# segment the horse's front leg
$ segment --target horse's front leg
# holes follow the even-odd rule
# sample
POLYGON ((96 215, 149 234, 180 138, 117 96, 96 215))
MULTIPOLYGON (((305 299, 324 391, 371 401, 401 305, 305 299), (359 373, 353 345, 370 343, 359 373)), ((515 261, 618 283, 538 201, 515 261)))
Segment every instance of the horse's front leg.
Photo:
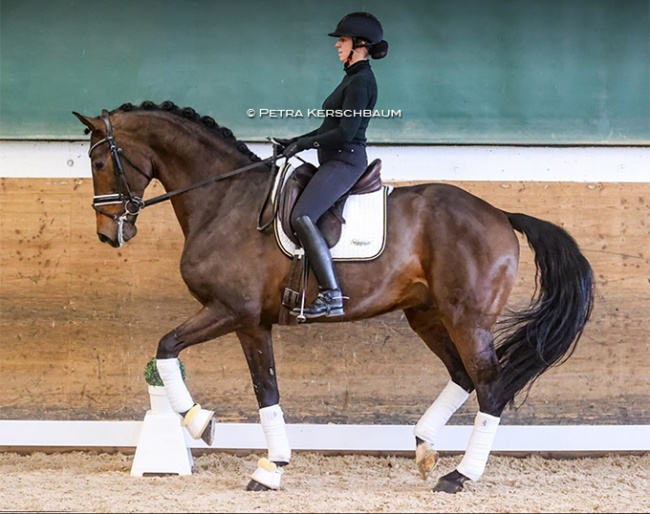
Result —
POLYGON ((203 439, 208 446, 213 445, 215 424, 214 411, 203 409, 200 405, 195 403, 182 378, 178 356, 181 351, 188 347, 220 336, 233 331, 237 328, 234 319, 227 316, 221 316, 208 307, 204 307, 195 315, 164 336, 159 342, 156 357, 156 365, 172 407, 182 418, 182 423, 194 439, 203 439))
POLYGON ((263 458, 258 461, 258 467, 252 475, 246 490, 256 491, 275 490, 279 489, 284 466, 289 463, 291 456, 291 450, 288 440, 283 413, 279 404, 279 396, 272 343, 271 326, 262 325, 248 330, 240 330, 236 332, 247 360, 252 379, 253 387, 258 403, 261 424, 265 435, 268 451, 268 458, 263 458))

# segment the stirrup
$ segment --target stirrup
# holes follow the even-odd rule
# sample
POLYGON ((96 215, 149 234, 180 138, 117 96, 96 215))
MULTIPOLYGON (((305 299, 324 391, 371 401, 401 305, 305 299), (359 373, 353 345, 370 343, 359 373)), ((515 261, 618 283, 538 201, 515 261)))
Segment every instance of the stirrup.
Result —
POLYGON ((299 317, 310 318, 314 318, 324 316, 331 317, 344 315, 343 300, 350 298, 341 294, 339 289, 320 291, 314 302, 310 305, 303 308, 297 307, 291 310, 291 314, 299 317))

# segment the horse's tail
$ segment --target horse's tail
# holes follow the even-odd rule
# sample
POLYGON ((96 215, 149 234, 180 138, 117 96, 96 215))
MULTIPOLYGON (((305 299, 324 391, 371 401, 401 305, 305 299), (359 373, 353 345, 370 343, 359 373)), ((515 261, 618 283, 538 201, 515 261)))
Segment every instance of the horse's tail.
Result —
POLYGON ((501 366, 498 390, 505 404, 513 401, 515 396, 525 388, 529 389, 537 378, 553 365, 559 365, 571 356, 589 318, 592 310, 594 281, 591 266, 580 250, 575 240, 561 227, 527 215, 506 213, 513 228, 527 237, 529 245, 535 254, 536 274, 536 290, 530 306, 523 311, 513 313, 497 325, 496 350, 501 366))

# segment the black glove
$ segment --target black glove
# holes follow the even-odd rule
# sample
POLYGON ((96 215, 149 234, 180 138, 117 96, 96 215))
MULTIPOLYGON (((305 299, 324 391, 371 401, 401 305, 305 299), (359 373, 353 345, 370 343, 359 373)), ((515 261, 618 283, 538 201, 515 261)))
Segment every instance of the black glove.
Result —
POLYGON ((275 138, 274 139, 275 143, 280 147, 280 150, 283 150, 296 139, 275 138))
POLYGON ((283 150, 282 155, 287 158, 289 158, 295 155, 301 151, 302 151, 302 148, 300 148, 297 141, 293 141, 283 150))

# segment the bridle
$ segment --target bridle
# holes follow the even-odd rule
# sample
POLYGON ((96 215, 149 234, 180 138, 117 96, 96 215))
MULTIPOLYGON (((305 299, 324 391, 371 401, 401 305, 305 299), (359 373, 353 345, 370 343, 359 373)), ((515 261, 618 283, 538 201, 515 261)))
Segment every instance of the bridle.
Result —
POLYGON ((116 177, 117 192, 108 194, 94 196, 92 206, 95 211, 114 220, 118 227, 118 242, 121 247, 124 243, 124 224, 130 215, 134 220, 145 207, 164 201, 176 195, 244 172, 264 164, 272 164, 272 172, 269 178, 266 197, 258 221, 258 231, 267 228, 270 222, 261 227, 261 214, 269 197, 275 175, 277 171, 276 161, 284 156, 277 153, 277 145, 273 145, 274 152, 271 157, 228 172, 155 197, 145 201, 138 196, 133 194, 127 180, 122 163, 121 157, 135 170, 147 179, 147 186, 154 177, 148 175, 129 159, 115 141, 109 112, 103 108, 101 118, 106 126, 106 137, 98 141, 90 147, 88 154, 90 158, 96 148, 106 143, 109 147, 116 177), (119 215, 111 214, 101 207, 108 205, 114 205, 122 203, 124 211, 119 215))
POLYGON ((114 139, 113 130, 108 111, 103 109, 101 117, 106 126, 106 137, 100 140, 91 146, 88 152, 90 158, 95 148, 108 143, 113 163, 117 192, 108 194, 94 196, 92 206, 95 211, 116 221, 118 228, 118 241, 121 247, 124 243, 124 224, 130 215, 134 220, 145 206, 145 202, 132 192, 125 175, 121 157, 125 159, 131 167, 146 178, 149 184, 153 177, 146 174, 125 155, 114 139), (123 204, 123 212, 119 215, 112 214, 103 209, 105 205, 123 204))

